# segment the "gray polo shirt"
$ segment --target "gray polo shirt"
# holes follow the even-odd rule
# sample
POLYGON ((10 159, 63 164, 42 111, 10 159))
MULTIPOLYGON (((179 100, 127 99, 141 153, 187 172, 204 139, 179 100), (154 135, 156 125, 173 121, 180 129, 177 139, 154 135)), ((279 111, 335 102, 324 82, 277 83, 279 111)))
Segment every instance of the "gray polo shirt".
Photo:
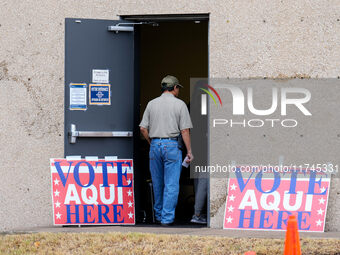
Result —
POLYGON ((150 139, 151 138, 156 138, 177 137, 180 133, 181 130, 192 128, 192 124, 188 110, 186 104, 181 100, 177 98, 171 93, 163 93, 161 96, 154 99, 149 102, 147 106, 143 115, 143 118, 139 126, 148 129, 150 139))

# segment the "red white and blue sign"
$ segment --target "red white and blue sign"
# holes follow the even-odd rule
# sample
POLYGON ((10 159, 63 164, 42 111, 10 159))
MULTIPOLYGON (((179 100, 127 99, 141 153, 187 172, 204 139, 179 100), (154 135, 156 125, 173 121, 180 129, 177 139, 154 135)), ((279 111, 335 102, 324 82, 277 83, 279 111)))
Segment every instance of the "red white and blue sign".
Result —
POLYGON ((111 104, 110 89, 110 84, 90 84, 89 87, 89 104, 92 105, 109 105, 111 104))
POLYGON ((133 162, 131 159, 123 160, 106 160, 102 159, 96 160, 82 160, 50 159, 51 170, 53 213, 54 225, 128 225, 135 224, 134 190, 133 183, 133 162))
POLYGON ((314 171, 310 171, 301 175, 296 172, 292 172, 288 177, 282 173, 274 172, 274 178, 263 178, 262 173, 252 173, 254 176, 248 175, 247 177, 238 169, 228 181, 228 193, 226 201, 224 224, 224 229, 264 230, 286 230, 288 217, 291 215, 295 215, 298 221, 298 226, 300 231, 316 232, 324 232, 329 190, 330 188, 330 176, 323 173, 318 173, 314 171))

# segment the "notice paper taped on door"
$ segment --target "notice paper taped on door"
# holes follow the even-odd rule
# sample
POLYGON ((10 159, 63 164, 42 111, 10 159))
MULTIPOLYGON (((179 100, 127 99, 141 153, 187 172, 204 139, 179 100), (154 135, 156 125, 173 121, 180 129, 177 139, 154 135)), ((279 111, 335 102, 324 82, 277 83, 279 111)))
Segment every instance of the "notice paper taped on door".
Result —
POLYGON ((87 108, 86 86, 86 84, 82 83, 71 83, 70 86, 70 110, 86 110, 87 108))
POLYGON ((111 105, 110 86, 110 84, 90 84, 89 87, 89 104, 92 105, 111 105))
POLYGON ((109 70, 103 70, 97 69, 93 69, 92 72, 92 82, 95 83, 109 83, 109 70))

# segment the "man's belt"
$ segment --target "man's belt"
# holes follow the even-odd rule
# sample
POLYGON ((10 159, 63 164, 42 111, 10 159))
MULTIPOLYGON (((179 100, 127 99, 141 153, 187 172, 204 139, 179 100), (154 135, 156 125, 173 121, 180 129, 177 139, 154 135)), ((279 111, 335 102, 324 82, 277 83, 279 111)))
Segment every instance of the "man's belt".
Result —
POLYGON ((150 139, 155 140, 153 139, 161 140, 174 140, 178 141, 178 137, 154 137, 150 139))

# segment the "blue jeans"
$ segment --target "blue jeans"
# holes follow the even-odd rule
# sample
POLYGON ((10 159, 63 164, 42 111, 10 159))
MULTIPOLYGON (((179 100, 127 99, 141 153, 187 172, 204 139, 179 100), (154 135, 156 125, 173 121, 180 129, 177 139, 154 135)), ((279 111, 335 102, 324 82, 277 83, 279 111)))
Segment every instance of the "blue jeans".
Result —
POLYGON ((177 204, 179 191, 179 182, 181 171, 182 152, 178 147, 178 143, 176 140, 164 139, 152 139, 150 147, 149 157, 150 161, 150 170, 153 184, 155 204, 154 202, 154 208, 156 220, 161 221, 161 223, 173 223, 175 216, 175 209, 177 204))

